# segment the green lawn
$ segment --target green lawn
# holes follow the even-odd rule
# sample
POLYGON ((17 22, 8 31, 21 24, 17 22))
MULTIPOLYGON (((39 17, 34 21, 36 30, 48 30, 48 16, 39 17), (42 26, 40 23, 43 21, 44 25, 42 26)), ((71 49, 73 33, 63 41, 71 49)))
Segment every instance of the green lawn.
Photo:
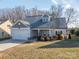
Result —
POLYGON ((32 45, 29 44, 28 46, 27 43, 25 43, 21 45, 14 47, 0 53, 0 59, 79 59, 79 38, 75 38, 71 40, 60 40, 49 42, 37 42, 31 43, 32 45))

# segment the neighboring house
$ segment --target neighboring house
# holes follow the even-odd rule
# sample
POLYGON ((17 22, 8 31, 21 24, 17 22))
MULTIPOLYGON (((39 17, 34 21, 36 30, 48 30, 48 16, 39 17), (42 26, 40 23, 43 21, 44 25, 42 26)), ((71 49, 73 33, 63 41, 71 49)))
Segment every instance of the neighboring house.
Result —
POLYGON ((26 40, 30 37, 34 37, 46 34, 46 35, 53 36, 58 35, 56 34, 61 34, 61 33, 65 35, 66 35, 66 30, 67 26, 66 23, 66 19, 64 18, 57 18, 53 19, 52 17, 47 15, 42 15, 44 16, 28 16, 27 15, 26 20, 22 20, 15 22, 17 23, 13 25, 11 29, 12 31, 11 30, 12 36, 13 39, 17 39, 24 40, 22 39, 26 40))
POLYGON ((30 36, 30 26, 29 22, 27 22, 19 20, 20 21, 18 21, 13 25, 11 29, 12 31, 11 30, 12 38, 12 39, 17 40, 27 40, 30 36))
POLYGON ((13 24, 9 21, 11 20, 5 20, 1 19, 3 20, 0 19, 0 39, 7 38, 11 37, 11 28, 10 28, 12 25, 13 24))

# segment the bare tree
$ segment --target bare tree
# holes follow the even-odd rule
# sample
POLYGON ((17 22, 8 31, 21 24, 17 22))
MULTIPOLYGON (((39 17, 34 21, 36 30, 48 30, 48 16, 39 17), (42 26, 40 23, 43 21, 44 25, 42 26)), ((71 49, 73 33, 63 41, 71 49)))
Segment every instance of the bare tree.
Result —
POLYGON ((67 9, 66 10, 65 15, 67 23, 67 26, 70 22, 71 23, 75 22, 78 17, 78 12, 73 8, 69 8, 67 9))
MULTIPOLYGON (((60 21, 55 18, 59 18, 63 15, 63 11, 64 9, 61 5, 57 5, 55 6, 51 6, 51 14, 52 18, 51 16, 51 22, 53 19, 54 23, 55 21, 56 23, 55 27, 59 28, 60 27, 59 23, 60 25, 60 21)), ((52 23, 51 24, 52 26, 52 23)))
POLYGON ((6 9, 2 9, 1 11, 0 9, 1 14, 0 12, 0 19, 2 19, 6 20, 7 18, 7 9, 5 10, 6 9))
POLYGON ((19 19, 23 20, 25 17, 26 13, 26 9, 23 7, 17 7, 13 9, 14 11, 15 16, 18 20, 19 19))
POLYGON ((28 9, 26 9, 26 16, 30 16, 31 14, 30 10, 28 9))
POLYGON ((31 14, 33 16, 34 16, 38 14, 38 12, 37 7, 33 8, 32 7, 31 14))
POLYGON ((40 10, 36 9, 38 8, 29 9, 25 9, 25 7, 18 6, 18 7, 6 9, 6 8, 1 10, 0 8, 0 19, 7 19, 8 20, 9 19, 13 21, 18 20, 22 20, 26 19, 26 16, 31 16, 38 15, 47 14, 49 12, 40 10))
POLYGON ((52 18, 58 18, 62 16, 63 9, 65 9, 60 5, 56 5, 58 6, 51 6, 51 12, 52 18))
POLYGON ((45 10, 39 10, 36 6, 34 9, 33 7, 31 11, 30 11, 32 16, 43 15, 48 15, 49 13, 49 11, 45 10))
POLYGON ((69 8, 65 10, 67 11, 65 13, 66 21, 66 32, 68 35, 68 30, 67 32, 68 28, 69 23, 70 24, 74 24, 75 22, 75 25, 78 18, 78 12, 73 8, 69 8))

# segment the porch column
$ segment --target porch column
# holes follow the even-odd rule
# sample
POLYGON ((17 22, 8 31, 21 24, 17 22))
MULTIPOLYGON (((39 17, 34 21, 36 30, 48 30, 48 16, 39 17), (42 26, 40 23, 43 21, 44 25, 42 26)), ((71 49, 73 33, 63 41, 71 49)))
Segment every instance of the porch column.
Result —
POLYGON ((49 29, 49 36, 52 36, 51 31, 51 29, 49 29))
POLYGON ((40 29, 38 29, 38 37, 40 33, 40 29))

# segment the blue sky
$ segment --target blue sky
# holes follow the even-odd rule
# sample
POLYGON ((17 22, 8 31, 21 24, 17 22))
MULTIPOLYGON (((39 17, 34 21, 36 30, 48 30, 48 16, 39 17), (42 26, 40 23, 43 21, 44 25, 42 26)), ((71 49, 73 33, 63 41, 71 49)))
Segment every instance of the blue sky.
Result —
MULTIPOLYGON (((66 8, 72 7, 79 11, 79 0, 0 0, 0 9, 7 8, 13 8, 19 6, 25 6, 25 8, 29 9, 30 8, 37 7, 38 9, 45 10, 49 10, 51 5, 55 5, 60 4, 64 6, 66 8)), ((72 26, 73 26, 73 25, 72 24, 72 26)))
POLYGON ((30 8, 37 7, 39 9, 43 9, 47 10, 50 9, 51 4, 52 5, 61 4, 68 8, 68 7, 72 6, 76 9, 79 10, 78 5, 79 7, 79 0, 0 0, 0 9, 5 8, 12 8, 18 6, 25 6, 26 8, 30 8))
POLYGON ((46 9, 44 10, 51 8, 49 7, 53 4, 51 0, 0 0, 0 8, 12 8, 18 6, 25 6, 26 8, 30 8, 37 7, 39 9, 46 9))

